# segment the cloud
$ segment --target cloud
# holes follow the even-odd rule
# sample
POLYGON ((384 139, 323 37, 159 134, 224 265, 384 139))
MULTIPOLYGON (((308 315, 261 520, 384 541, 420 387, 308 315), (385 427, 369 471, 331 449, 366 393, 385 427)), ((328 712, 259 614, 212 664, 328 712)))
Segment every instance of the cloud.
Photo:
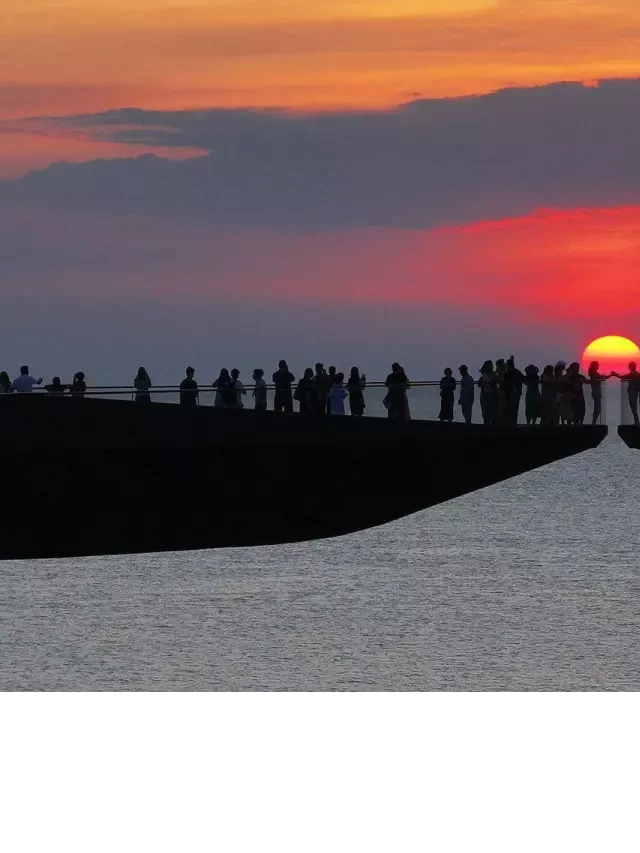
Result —
POLYGON ((164 112, 129 109, 51 120, 62 131, 85 134, 98 141, 159 148, 205 149, 210 155, 177 163, 153 156, 76 164, 55 164, 15 182, 0 184, 0 199, 45 201, 65 206, 133 212, 156 211, 227 227, 316 228, 392 227, 425 229, 486 219, 520 216, 539 207, 609 206, 640 201, 640 173, 636 167, 640 143, 640 81, 603 81, 598 87, 569 84, 501 91, 487 96, 415 101, 395 110, 303 115, 274 110, 211 110, 164 112))

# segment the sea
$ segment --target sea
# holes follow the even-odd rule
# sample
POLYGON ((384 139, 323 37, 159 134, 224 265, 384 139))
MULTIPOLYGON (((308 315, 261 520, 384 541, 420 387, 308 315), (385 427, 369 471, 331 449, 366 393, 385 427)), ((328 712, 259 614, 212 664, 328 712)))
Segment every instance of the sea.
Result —
POLYGON ((294 545, 127 556, 0 563, 0 689, 7 691, 625 691, 640 688, 640 567, 637 525, 640 473, 640 454, 626 448, 614 432, 597 448, 397 521, 348 536, 294 545))

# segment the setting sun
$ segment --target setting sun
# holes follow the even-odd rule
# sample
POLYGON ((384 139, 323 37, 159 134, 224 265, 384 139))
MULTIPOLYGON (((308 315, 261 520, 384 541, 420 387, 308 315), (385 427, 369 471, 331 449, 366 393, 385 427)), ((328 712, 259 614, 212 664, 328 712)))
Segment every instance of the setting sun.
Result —
POLYGON ((609 335, 594 340, 585 349, 582 358, 582 366, 586 371, 591 361, 598 361, 600 365, 600 372, 607 373, 614 371, 620 373, 627 373, 629 361, 636 361, 640 363, 640 349, 634 342, 627 338, 615 335, 609 335))

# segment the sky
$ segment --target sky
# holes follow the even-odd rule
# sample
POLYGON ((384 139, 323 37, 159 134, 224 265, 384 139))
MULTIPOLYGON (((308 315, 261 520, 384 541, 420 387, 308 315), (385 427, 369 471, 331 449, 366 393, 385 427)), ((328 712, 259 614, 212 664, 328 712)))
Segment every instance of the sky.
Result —
POLYGON ((0 276, 3 304, 0 367, 14 373, 23 361, 44 376, 85 370, 90 382, 128 382, 141 363, 160 381, 177 381, 190 361, 202 382, 211 380, 222 365, 273 370, 282 357, 298 372, 319 360, 346 368, 358 363, 371 378, 384 376, 392 360, 400 360, 414 378, 436 378, 445 367, 513 354, 523 363, 576 358, 590 339, 611 333, 640 339, 640 169, 640 4, 635 0, 370 0, 366 3, 214 0, 6 0, 0 7, 0 276))

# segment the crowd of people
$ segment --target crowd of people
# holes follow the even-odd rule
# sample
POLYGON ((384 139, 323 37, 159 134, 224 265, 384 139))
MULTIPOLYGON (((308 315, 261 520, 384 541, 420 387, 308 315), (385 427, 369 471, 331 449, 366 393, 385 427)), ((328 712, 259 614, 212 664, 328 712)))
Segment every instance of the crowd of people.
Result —
MULTIPOLYGON (((447 367, 439 383, 440 403, 439 421, 454 422, 456 398, 464 422, 472 423, 477 388, 483 424, 489 425, 517 425, 523 394, 527 425, 579 425, 584 423, 586 415, 585 387, 589 387, 593 403, 591 421, 595 425, 601 418, 603 382, 614 376, 627 382, 629 405, 635 424, 639 426, 640 373, 635 362, 630 362, 628 374, 603 374, 597 361, 591 362, 586 376, 581 373, 579 362, 567 363, 561 360, 540 369, 531 363, 522 372, 516 367, 514 355, 506 359, 486 360, 480 369, 477 381, 472 377, 466 364, 458 367, 459 379, 455 378, 451 368, 447 367)), ((293 412, 295 403, 300 413, 345 416, 347 399, 351 417, 362 417, 365 412, 366 375, 354 366, 347 377, 332 365, 326 370, 321 362, 306 370, 298 381, 282 359, 272 377, 274 392, 273 410, 277 412, 293 412)), ((394 361, 384 384, 386 390, 383 402, 390 419, 407 420, 411 418, 408 394, 411 384, 403 367, 394 361)), ((245 408, 248 390, 240 379, 240 370, 223 368, 212 384, 217 408, 245 408)), ((28 365, 23 365, 18 376, 12 381, 6 371, 0 372, 0 394, 30 393, 44 381, 31 376, 28 365)), ((63 384, 57 375, 44 388, 48 395, 84 397, 87 391, 86 374, 77 371, 71 383, 63 384)), ((187 407, 197 406, 200 392, 193 367, 189 366, 179 387, 180 405, 187 407)), ((263 370, 256 368, 252 376, 251 397, 255 411, 266 411, 268 387, 263 370)), ((133 381, 135 400, 140 403, 150 402, 152 383, 146 368, 140 366, 133 381)))

